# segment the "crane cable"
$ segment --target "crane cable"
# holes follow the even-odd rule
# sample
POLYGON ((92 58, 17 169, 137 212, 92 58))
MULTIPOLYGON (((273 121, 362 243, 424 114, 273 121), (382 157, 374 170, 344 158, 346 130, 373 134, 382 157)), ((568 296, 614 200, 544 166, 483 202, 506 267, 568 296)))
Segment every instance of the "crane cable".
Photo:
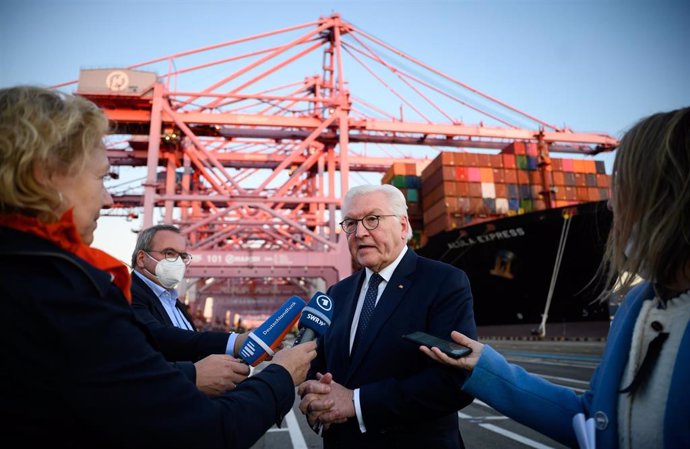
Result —
POLYGON ((538 331, 539 337, 545 337, 545 327, 552 298, 559 272, 562 259, 572 219, 572 214, 564 214, 564 221, 558 247, 551 280, 548 293, 544 312, 542 316, 542 320, 539 326, 538 331))

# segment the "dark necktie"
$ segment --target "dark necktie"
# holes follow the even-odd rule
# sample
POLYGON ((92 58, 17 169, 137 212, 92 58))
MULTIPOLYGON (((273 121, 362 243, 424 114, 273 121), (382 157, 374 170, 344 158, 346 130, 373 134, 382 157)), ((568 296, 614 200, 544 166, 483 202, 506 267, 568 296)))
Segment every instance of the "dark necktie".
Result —
POLYGON ((378 287, 383 278, 377 273, 373 273, 370 278, 364 300, 363 306, 361 310, 355 337, 351 353, 354 354, 356 349, 364 334, 370 319, 373 314, 378 294, 378 287))

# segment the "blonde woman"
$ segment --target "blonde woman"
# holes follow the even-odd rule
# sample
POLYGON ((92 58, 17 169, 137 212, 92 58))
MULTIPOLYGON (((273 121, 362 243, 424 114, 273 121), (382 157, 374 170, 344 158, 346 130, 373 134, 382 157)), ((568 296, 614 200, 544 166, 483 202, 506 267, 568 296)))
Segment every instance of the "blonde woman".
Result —
POLYGON ((304 381, 310 361, 317 355, 313 341, 276 353, 272 364, 228 393, 210 399, 176 369, 153 347, 154 337, 135 318, 129 303, 131 278, 127 267, 106 253, 90 247, 101 208, 112 206, 113 200, 102 183, 110 170, 103 140, 109 126, 104 115, 94 104, 80 97, 34 87, 0 88, 0 299, 4 308, 0 320, 0 336, 3 365, 0 386, 0 411, 5 439, 23 447, 249 447, 293 407, 295 384, 304 381))

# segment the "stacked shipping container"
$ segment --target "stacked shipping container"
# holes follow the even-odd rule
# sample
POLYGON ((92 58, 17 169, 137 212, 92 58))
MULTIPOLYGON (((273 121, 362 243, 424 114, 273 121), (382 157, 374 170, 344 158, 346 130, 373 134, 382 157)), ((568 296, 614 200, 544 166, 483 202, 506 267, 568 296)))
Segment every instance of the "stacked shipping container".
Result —
POLYGON ((408 210, 408 214, 413 231, 413 237, 410 246, 414 248, 418 247, 421 239, 421 234, 423 227, 423 212, 421 202, 421 179, 420 175, 421 169, 416 163, 394 163, 386 172, 382 179, 382 184, 391 184, 401 190, 407 201, 408 210))
POLYGON ((385 174, 382 181, 400 188, 408 199, 408 208, 413 228, 416 232, 416 245, 423 244, 425 239, 439 232, 495 218, 523 213, 546 208, 544 192, 546 186, 551 192, 551 207, 560 207, 583 202, 609 199, 610 176, 605 173, 604 162, 586 159, 552 159, 539 157, 536 142, 513 142, 497 154, 489 154, 462 152, 442 152, 418 175, 416 164, 394 164, 385 174), (423 236, 417 233, 423 229, 423 236))

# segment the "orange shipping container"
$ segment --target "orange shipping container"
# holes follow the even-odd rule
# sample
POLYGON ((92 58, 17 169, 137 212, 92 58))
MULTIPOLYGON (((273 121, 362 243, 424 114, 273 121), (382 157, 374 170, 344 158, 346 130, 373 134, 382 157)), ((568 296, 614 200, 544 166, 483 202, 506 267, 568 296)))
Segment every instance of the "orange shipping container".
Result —
POLYGON ((554 185, 561 186, 565 185, 565 181, 563 173, 559 171, 556 171, 552 172, 553 176, 552 175, 554 185))
POLYGON ((587 187, 587 193, 588 201, 598 201, 603 198, 600 197, 599 189, 595 187, 587 187))
POLYGON ((493 170, 492 168, 484 167, 480 168, 479 167, 480 173, 480 178, 481 182, 492 182, 494 181, 493 170))
POLYGON ((610 176, 606 174, 598 174, 596 175, 597 187, 604 188, 608 188, 610 185, 610 176))

